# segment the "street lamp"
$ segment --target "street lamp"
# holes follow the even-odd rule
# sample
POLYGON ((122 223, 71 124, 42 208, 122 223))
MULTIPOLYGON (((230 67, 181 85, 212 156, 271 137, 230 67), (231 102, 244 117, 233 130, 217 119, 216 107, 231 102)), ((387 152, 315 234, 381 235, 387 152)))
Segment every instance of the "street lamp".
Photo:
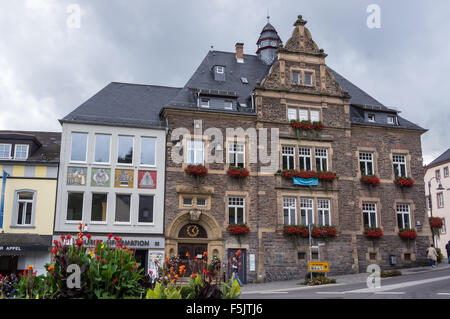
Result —
MULTIPOLYGON (((432 210, 432 205, 431 188, 431 181, 435 178, 438 183, 438 188, 435 190, 441 191, 445 190, 442 185, 440 179, 435 176, 433 176, 428 182, 429 198, 430 216, 431 217, 433 217, 432 210)), ((435 238, 433 230, 432 232, 432 236, 433 244, 435 244, 435 238)))

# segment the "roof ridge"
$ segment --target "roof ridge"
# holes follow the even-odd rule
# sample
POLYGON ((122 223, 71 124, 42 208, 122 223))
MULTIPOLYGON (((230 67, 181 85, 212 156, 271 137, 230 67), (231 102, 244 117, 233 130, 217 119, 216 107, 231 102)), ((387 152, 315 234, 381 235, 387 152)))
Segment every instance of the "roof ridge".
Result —
MULTIPOLYGON (((208 54, 211 53, 216 52, 220 53, 233 54, 234 56, 235 52, 224 51, 220 50, 210 50, 209 49, 208 54)), ((244 56, 248 56, 257 57, 257 55, 253 54, 248 54, 244 53, 244 56)))
POLYGON ((123 82, 113 81, 109 83, 112 84, 112 83, 116 84, 120 84, 129 85, 135 86, 133 85, 139 86, 156 87, 164 88, 175 89, 182 89, 182 87, 165 86, 163 85, 146 84, 138 83, 133 83, 123 82))

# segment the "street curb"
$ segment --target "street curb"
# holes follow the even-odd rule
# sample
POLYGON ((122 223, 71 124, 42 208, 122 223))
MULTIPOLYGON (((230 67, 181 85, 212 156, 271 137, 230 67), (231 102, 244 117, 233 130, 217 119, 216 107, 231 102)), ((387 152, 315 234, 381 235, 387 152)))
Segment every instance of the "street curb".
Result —
POLYGON ((344 283, 338 283, 334 284, 328 284, 312 286, 295 287, 289 288, 268 289, 263 290, 245 291, 241 292, 241 294, 258 294, 268 292, 276 292, 287 291, 304 290, 316 288, 330 287, 341 286, 346 284, 344 283))

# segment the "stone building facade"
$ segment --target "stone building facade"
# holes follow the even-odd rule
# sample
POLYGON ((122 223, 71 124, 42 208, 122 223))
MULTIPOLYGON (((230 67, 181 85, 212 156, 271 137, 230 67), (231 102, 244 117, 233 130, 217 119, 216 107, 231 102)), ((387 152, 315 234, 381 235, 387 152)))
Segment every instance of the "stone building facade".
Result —
POLYGON ((313 40, 300 15, 294 24, 292 36, 283 45, 274 28, 268 23, 261 32, 275 35, 266 43, 259 41, 258 56, 243 54, 243 43, 236 44, 236 53, 210 51, 189 81, 159 113, 166 121, 168 128, 166 155, 165 217, 166 255, 184 257, 186 252, 196 256, 207 250, 209 257, 218 256, 227 270, 229 257, 238 249, 243 250, 241 278, 248 282, 303 277, 311 260, 329 261, 331 273, 364 272, 369 264, 379 264, 382 268, 405 267, 426 263, 425 251, 430 242, 430 233, 425 206, 421 143, 420 137, 426 130, 399 116, 397 111, 381 104, 326 65, 326 55, 313 40), (320 246, 320 253, 313 248, 310 256, 308 238, 299 238, 295 243, 282 233, 287 224, 311 224, 336 226, 337 237, 312 241, 314 247, 320 246), (276 173, 287 168, 335 172, 338 178, 331 182, 319 181, 317 186, 300 186, 276 173), (290 124, 291 120, 321 121, 325 128, 317 134, 301 131, 299 136, 290 124), (227 170, 233 161, 249 170, 249 176, 241 183, 227 175, 227 170), (197 179, 185 173, 188 164, 204 164, 208 170, 207 176, 197 179), (245 222, 250 228, 249 234, 239 237, 228 234, 228 224, 245 222), (251 134, 237 137, 227 135, 228 128, 257 129, 258 143, 253 140, 251 134), (380 227, 384 233, 381 239, 369 240, 364 235, 365 227, 380 227), (399 237, 399 228, 413 228, 417 230, 417 239, 407 242, 399 237), (261 143, 261 133, 266 128, 270 138, 278 128, 279 142, 275 145, 261 143), (396 175, 411 177, 416 181, 412 188, 400 187, 395 184, 396 175), (372 187, 360 182, 363 175, 377 175, 381 184, 372 187), (216 127, 223 137, 223 142, 219 148, 207 131, 216 127), (267 150, 275 165, 263 164, 260 157, 260 150, 267 150), (272 50, 276 47, 276 60, 260 59, 265 49, 272 50), (224 163, 209 162, 206 156, 210 151, 224 163), (174 152, 183 156, 183 162, 174 161, 174 152), (251 158, 255 151, 259 155, 256 162, 251 158))

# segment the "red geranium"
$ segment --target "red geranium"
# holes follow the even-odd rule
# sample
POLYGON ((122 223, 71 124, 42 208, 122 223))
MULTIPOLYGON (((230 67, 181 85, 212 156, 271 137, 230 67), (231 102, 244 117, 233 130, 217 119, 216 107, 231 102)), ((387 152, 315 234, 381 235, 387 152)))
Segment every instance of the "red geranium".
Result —
POLYGON ((376 186, 380 184, 380 180, 377 176, 373 175, 363 175, 361 178, 361 182, 368 185, 376 186))
POLYGON ((429 221, 431 228, 442 228, 443 224, 443 220, 439 217, 431 217, 430 216, 429 221))
POLYGON ((403 228, 399 230, 399 236, 404 239, 413 240, 417 237, 417 233, 415 229, 403 228))
POLYGON ((314 129, 314 125, 308 120, 299 121, 295 120, 291 120, 290 123, 291 127, 292 127, 295 129, 307 130, 312 130, 314 129))
POLYGON ((377 239, 382 237, 383 235, 383 230, 380 228, 374 227, 370 227, 365 229, 364 236, 369 239, 377 239))
POLYGON ((331 172, 327 171, 322 171, 318 172, 318 178, 323 181, 325 181, 332 182, 336 177, 336 173, 331 172))
POLYGON ((324 127, 323 123, 320 121, 315 121, 311 124, 313 125, 313 129, 319 131, 321 131, 324 127))
POLYGON ((249 233, 250 232, 250 228, 244 223, 239 223, 241 224, 229 224, 227 228, 227 231, 232 235, 245 235, 249 233))
MULTIPOLYGON (((284 226, 283 233, 287 236, 296 236, 305 238, 309 237, 309 231, 308 226, 304 225, 288 225, 284 226)), ((311 235, 314 238, 324 238, 335 237, 337 234, 336 228, 333 226, 313 226, 313 229, 311 235)))
POLYGON ((245 178, 250 175, 248 170, 244 168, 231 166, 227 171, 227 172, 230 177, 239 179, 241 178, 245 178))
POLYGON ((413 186, 415 182, 412 178, 408 177, 397 177, 395 181, 395 184, 400 187, 408 187, 413 186))
POLYGON ((198 176, 206 176, 208 172, 207 168, 203 165, 199 164, 200 165, 188 165, 186 169, 186 173, 189 175, 198 176))

